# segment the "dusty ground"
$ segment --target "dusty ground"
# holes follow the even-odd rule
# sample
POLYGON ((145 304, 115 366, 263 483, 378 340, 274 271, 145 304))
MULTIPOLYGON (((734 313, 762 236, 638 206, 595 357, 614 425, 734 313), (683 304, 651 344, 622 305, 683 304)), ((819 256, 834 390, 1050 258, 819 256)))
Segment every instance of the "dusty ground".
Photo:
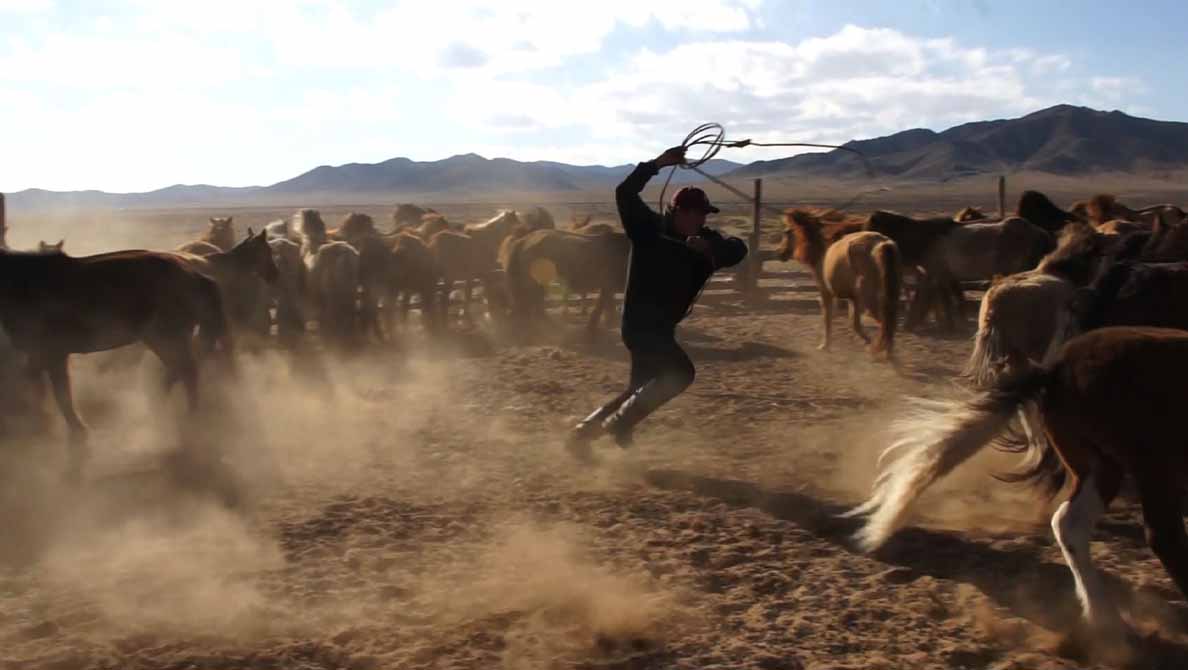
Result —
MULTIPOLYGON (((327 379, 294 375, 292 363, 274 354, 245 360, 247 375, 233 390, 216 393, 183 442, 202 453, 220 446, 228 464, 203 470, 177 456, 176 406, 146 398, 156 380, 150 363, 137 373, 101 373, 80 359, 77 378, 83 411, 96 427, 94 455, 83 486, 62 484, 60 442, 5 446, 0 587, 0 667, 15 668, 1047 668, 1085 667, 1060 646, 1077 615, 1071 580, 1047 529, 1046 512, 1025 492, 991 479, 988 473, 1012 463, 1000 454, 980 458, 926 498, 918 518, 875 558, 854 553, 847 542, 854 525, 832 516, 860 499, 870 482, 882 430, 905 394, 955 395, 951 380, 968 348, 965 340, 904 336, 902 374, 870 361, 844 329, 832 354, 815 351, 820 327, 813 303, 801 300, 751 308, 735 304, 697 308, 682 332, 700 375, 691 390, 650 419, 631 453, 600 442, 600 466, 579 467, 560 448, 559 431, 620 387, 627 364, 611 332, 596 346, 579 345, 571 325, 560 326, 547 344, 516 345, 479 330, 436 344, 408 335, 400 348, 326 364, 327 379)), ((1130 599, 1131 618, 1145 636, 1130 666, 1175 669, 1188 663, 1183 606, 1143 542, 1132 504, 1123 502, 1096 533, 1095 558, 1130 599)))

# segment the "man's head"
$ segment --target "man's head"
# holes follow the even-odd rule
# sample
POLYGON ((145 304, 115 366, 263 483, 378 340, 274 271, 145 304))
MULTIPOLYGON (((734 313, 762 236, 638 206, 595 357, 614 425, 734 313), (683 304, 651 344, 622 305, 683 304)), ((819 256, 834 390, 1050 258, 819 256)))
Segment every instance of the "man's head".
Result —
POLYGON ((705 224, 707 214, 721 211, 712 205, 702 189, 690 186, 686 186, 677 191, 673 196, 671 203, 673 214, 673 224, 674 232, 683 236, 695 235, 705 224))

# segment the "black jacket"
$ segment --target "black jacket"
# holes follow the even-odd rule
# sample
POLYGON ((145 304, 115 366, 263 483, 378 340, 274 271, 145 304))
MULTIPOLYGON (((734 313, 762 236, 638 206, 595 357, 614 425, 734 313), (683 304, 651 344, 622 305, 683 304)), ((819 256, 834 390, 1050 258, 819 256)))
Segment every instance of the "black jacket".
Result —
POLYGON ((650 208, 640 196, 645 184, 660 171, 654 161, 646 161, 637 165, 636 169, 616 188, 616 202, 623 227, 632 244, 625 292, 622 321, 622 336, 627 346, 659 336, 672 337, 678 323, 683 319, 704 285, 716 269, 737 265, 749 253, 746 244, 738 237, 726 237, 705 226, 697 234, 709 242, 713 260, 687 246, 683 239, 673 236, 671 229, 671 214, 661 215, 650 208))

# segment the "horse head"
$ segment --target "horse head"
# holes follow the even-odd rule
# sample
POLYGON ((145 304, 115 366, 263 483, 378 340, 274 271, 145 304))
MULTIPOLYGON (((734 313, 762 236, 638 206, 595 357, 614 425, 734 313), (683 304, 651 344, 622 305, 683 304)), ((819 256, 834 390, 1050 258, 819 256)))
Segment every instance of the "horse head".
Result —
POLYGON ((279 276, 279 272, 266 231, 262 229, 259 233, 253 233, 252 229, 248 228, 247 237, 226 254, 234 260, 238 268, 243 272, 255 274, 269 284, 274 284, 279 276))

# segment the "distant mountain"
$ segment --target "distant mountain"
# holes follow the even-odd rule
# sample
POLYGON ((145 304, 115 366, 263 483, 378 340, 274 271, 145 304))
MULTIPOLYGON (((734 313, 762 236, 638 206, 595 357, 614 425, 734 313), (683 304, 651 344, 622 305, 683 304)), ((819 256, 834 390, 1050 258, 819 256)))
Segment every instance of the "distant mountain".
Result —
MULTIPOLYGON (((1027 170, 1064 175, 1082 175, 1105 172, 1139 173, 1188 167, 1188 123, 1160 121, 1134 117, 1118 111, 1107 112, 1067 105, 1058 105, 1015 119, 966 123, 938 133, 927 129, 914 129, 879 138, 849 142, 845 145, 861 151, 867 157, 877 174, 912 179, 939 179, 978 173, 1027 170)), ((752 177, 767 174, 783 174, 841 178, 863 175, 862 161, 849 151, 835 150, 825 153, 804 154, 784 159, 752 163, 728 174, 732 177, 752 177)))
MULTIPOLYGON (((1020 118, 963 124, 938 133, 927 129, 913 129, 878 138, 852 141, 846 144, 865 153, 879 176, 892 176, 907 180, 934 180, 987 172, 1034 171, 1066 175, 1081 175, 1105 172, 1143 173, 1188 168, 1188 123, 1159 121, 1061 104, 1020 118)), ((439 198, 512 192, 531 193, 572 193, 610 189, 635 167, 631 164, 615 166, 575 165, 545 161, 523 162, 505 158, 490 159, 471 153, 430 162, 396 158, 377 163, 322 166, 270 186, 231 188, 206 185, 177 185, 146 193, 116 194, 95 191, 55 192, 32 189, 8 195, 12 210, 58 207, 166 207, 343 202, 368 198, 395 199, 401 197, 439 198)), ((742 178, 766 175, 799 175, 826 178, 851 178, 865 175, 863 163, 850 152, 835 150, 747 164, 715 159, 701 167, 710 175, 742 178)), ((676 170, 672 183, 683 184, 702 180, 694 171, 676 170)))
MULTIPOLYGON (((131 207, 170 207, 277 202, 323 201, 328 197, 342 198, 410 195, 439 196, 509 192, 556 193, 611 189, 634 168, 634 164, 609 167, 596 165, 582 166, 546 161, 522 162, 504 158, 490 159, 471 153, 436 161, 420 162, 401 157, 373 164, 354 163, 338 166, 321 166, 290 179, 265 187, 228 188, 206 185, 177 185, 145 193, 114 194, 97 191, 58 192, 34 189, 14 193, 8 196, 11 208, 88 207, 120 208, 131 207)), ((720 175, 743 167, 740 163, 715 159, 700 167, 709 174, 720 175)), ((676 185, 703 179, 692 171, 678 170, 671 181, 676 185)))

